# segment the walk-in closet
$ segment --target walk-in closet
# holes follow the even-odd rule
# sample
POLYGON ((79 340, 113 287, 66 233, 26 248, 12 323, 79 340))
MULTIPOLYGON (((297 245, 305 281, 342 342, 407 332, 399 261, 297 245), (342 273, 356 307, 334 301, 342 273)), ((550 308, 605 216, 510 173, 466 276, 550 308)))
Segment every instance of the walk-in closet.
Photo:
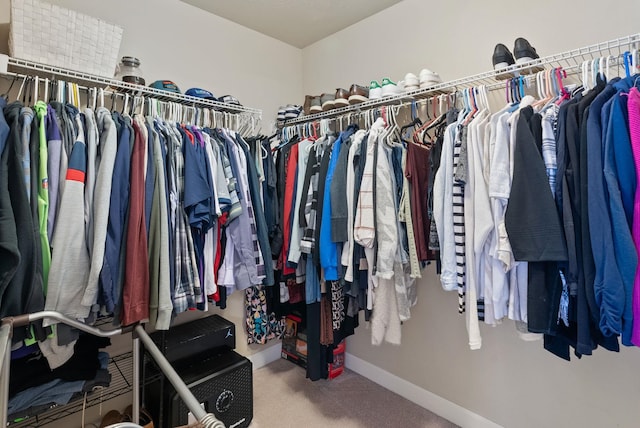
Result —
POLYGON ((640 313, 640 2, 624 0, 612 9, 593 3, 543 1, 521 6, 504 0, 432 2, 418 0, 238 1, 163 0, 0 0, 0 422, 8 427, 155 428, 390 427, 440 428, 637 427, 640 313))

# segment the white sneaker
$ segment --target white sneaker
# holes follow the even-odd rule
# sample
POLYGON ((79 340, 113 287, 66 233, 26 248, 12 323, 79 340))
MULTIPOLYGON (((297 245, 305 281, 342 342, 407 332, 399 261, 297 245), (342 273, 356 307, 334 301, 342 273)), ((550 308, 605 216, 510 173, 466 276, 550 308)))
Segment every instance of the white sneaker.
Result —
POLYGON ((427 69, 422 69, 419 75, 420 89, 425 89, 436 85, 437 84, 442 83, 441 77, 436 73, 432 71, 427 69))
POLYGON ((379 99, 383 96, 382 93, 382 88, 378 82, 374 80, 375 81, 371 81, 369 89, 369 100, 379 99))
POLYGON ((404 79, 405 85, 405 89, 410 87, 414 87, 418 88, 420 83, 420 82, 418 78, 415 74, 409 72, 405 75, 404 79))
POLYGON ((398 95, 400 92, 397 85, 392 81, 388 78, 383 78, 382 81, 382 97, 387 97, 391 96, 398 95))

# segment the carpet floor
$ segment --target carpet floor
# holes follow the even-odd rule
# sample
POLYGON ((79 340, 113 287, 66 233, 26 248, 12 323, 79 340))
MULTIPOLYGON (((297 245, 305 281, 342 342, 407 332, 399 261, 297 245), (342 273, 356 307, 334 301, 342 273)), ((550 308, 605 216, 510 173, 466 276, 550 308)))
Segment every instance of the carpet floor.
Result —
POLYGON ((254 416, 250 428, 317 428, 335 427, 340 428, 380 428, 384 427, 421 428, 456 428, 456 425, 371 381, 351 371, 347 370, 335 379, 312 382, 305 377, 305 370, 286 360, 278 360, 253 372, 254 398, 254 416))

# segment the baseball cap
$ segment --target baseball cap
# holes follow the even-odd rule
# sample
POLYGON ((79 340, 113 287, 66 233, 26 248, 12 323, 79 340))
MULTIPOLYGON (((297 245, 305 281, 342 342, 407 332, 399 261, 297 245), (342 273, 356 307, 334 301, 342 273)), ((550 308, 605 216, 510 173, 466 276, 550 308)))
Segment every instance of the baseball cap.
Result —
POLYGON ((189 88, 185 93, 185 95, 217 101, 218 99, 210 92, 206 90, 199 88, 189 88))
POLYGON ((224 95, 217 100, 224 103, 235 105, 238 106, 242 106, 238 99, 230 95, 224 95))
POLYGON ((181 92, 179 89, 176 84, 169 80, 157 80, 150 85, 151 88, 157 89, 180 94, 181 92))

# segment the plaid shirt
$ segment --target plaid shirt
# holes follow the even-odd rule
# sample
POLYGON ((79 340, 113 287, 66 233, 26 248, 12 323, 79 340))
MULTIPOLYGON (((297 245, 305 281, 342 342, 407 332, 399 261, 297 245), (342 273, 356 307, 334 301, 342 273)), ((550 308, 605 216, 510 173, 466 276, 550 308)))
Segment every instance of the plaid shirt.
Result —
POLYGON ((238 160, 241 168, 243 168, 238 178, 241 183, 241 187, 246 203, 248 216, 251 229, 251 236, 253 243, 253 249, 257 271, 258 278, 261 282, 266 277, 264 261, 261 249, 259 244, 253 204, 250 193, 248 178, 247 162, 254 161, 251 159, 246 157, 244 151, 237 147, 238 144, 245 144, 247 143, 237 141, 236 138, 242 138, 231 133, 232 140, 236 144, 238 160))
POLYGON ((190 143, 183 140, 183 135, 175 127, 169 127, 172 134, 174 144, 173 149, 173 168, 175 172, 175 178, 177 197, 175 221, 175 269, 176 275, 174 287, 174 298, 173 303, 175 312, 180 313, 196 306, 196 289, 201 291, 195 263, 196 257, 192 239, 188 225, 188 219, 184 210, 184 159, 182 151, 182 143, 190 143))
POLYGON ((214 140, 218 141, 219 154, 221 160, 231 202, 231 207, 229 211, 229 216, 228 220, 229 222, 241 215, 242 209, 238 196, 237 189, 237 180, 234 176, 228 154, 224 142, 214 136, 214 140))
POLYGON ((304 215, 299 216, 300 225, 304 230, 300 245, 300 251, 309 255, 315 247, 315 236, 317 209, 319 170, 323 152, 319 149, 323 146, 319 145, 312 148, 310 152, 307 166, 308 176, 305 180, 302 192, 301 209, 304 207, 304 215))

